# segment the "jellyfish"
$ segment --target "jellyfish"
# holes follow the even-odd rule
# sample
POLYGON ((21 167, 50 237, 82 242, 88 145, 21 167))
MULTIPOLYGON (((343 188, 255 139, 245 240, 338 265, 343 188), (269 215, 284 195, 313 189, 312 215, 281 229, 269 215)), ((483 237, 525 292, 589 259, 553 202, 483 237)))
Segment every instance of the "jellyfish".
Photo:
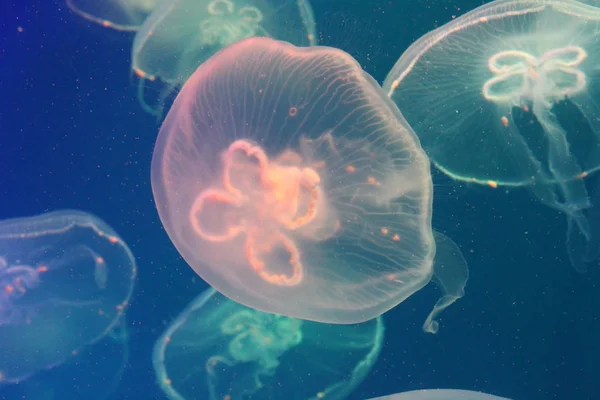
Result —
MULTIPOLYGON (((417 139, 399 111, 372 78, 346 52, 328 47, 298 47, 268 38, 250 38, 231 45, 200 66, 183 87, 163 123, 154 150, 151 171, 152 188, 158 212, 169 237, 185 260, 204 280, 227 297, 249 307, 294 318, 330 323, 359 323, 377 317, 426 285, 432 279, 436 246, 431 225, 432 187, 429 162, 417 139)), ((452 282, 444 270, 440 275, 453 289, 459 280, 452 282)), ((452 261, 446 269, 455 269, 452 261)), ((461 265, 458 274, 464 277, 461 265)))
POLYGON ((600 88, 597 60, 600 54, 600 9, 575 0, 497 0, 480 7, 422 37, 405 51, 386 78, 383 87, 402 112, 417 134, 425 151, 436 166, 454 179, 497 187, 527 187, 540 202, 565 214, 568 220, 589 241, 592 230, 584 212, 591 205, 583 178, 600 168, 600 110, 597 106, 600 88))
POLYGON ((371 400, 510 400, 506 398, 480 392, 464 390, 446 389, 428 389, 424 390, 419 390, 406 392, 370 399, 371 400))
POLYGON ((66 0, 67 7, 78 15, 87 20, 105 27, 121 31, 137 31, 153 9, 163 0, 66 0))
POLYGON ((136 34, 132 51, 132 70, 139 77, 138 96, 143 108, 151 114, 160 115, 163 102, 174 89, 182 85, 199 66, 214 54, 226 46, 243 39, 256 36, 263 36, 283 40, 299 46, 316 45, 316 26, 311 6, 307 0, 162 0, 162 4, 153 12, 136 34), (156 106, 149 105, 144 96, 144 84, 158 80, 165 87, 156 106))
POLYGON ((254 310, 232 301, 210 288, 193 300, 170 325, 154 345, 153 362, 159 385, 170 400, 203 399, 209 400, 270 399, 344 399, 366 376, 377 359, 383 343, 384 327, 381 317, 356 325, 333 325, 309 322, 254 310))
POLYGON ((0 385, 20 382, 39 371, 56 367, 85 350, 86 346, 97 342, 115 329, 127 306, 132 292, 136 271, 133 255, 119 236, 106 224, 92 215, 78 211, 66 210, 31 217, 6 220, 0 223, 0 338, 0 385))

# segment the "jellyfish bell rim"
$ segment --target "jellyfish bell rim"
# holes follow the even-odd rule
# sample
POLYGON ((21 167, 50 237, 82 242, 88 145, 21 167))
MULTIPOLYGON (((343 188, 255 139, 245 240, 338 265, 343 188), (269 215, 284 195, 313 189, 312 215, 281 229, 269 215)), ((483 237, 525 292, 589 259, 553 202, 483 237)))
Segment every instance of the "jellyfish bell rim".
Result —
POLYGON ((164 228, 172 242, 188 265, 203 279, 226 297, 245 306, 265 312, 282 314, 292 318, 335 324, 351 324, 364 322, 374 318, 390 310, 428 284, 432 278, 436 248, 433 231, 431 225, 433 201, 433 182, 431 176, 430 164, 417 136, 406 121, 393 101, 385 95, 376 80, 361 68, 360 64, 349 54, 341 50, 325 46, 300 47, 290 43, 265 37, 251 37, 235 43, 219 51, 198 67, 183 86, 164 120, 155 144, 152 159, 151 175, 152 189, 157 210, 164 228), (167 194, 165 172, 163 168, 167 145, 173 134, 163 127, 168 126, 181 126, 179 119, 180 114, 188 115, 192 106, 185 104, 178 107, 195 88, 203 86, 203 81, 208 81, 217 69, 215 66, 236 58, 239 50, 250 46, 256 46, 274 53, 287 52, 295 56, 310 59, 333 54, 343 59, 345 64, 351 66, 364 84, 361 88, 367 93, 377 97, 382 118, 393 127, 392 131, 402 133, 412 148, 417 150, 414 155, 422 171, 420 175, 424 180, 421 184, 422 198, 418 203, 422 213, 416 218, 419 222, 418 237, 428 245, 422 256, 423 261, 415 273, 418 277, 407 284, 403 282, 404 290, 395 291, 383 300, 358 309, 346 309, 340 306, 326 308, 307 305, 300 310, 296 309, 292 312, 283 312, 278 304, 254 289, 251 296, 237 296, 231 291, 232 284, 211 268, 200 268, 209 265, 189 255, 185 245, 179 244, 172 238, 179 238, 181 229, 171 216, 181 212, 167 194), (257 298, 261 301, 260 305, 251 302, 257 298))
POLYGON ((461 399, 466 400, 510 400, 510 399, 478 391, 465 390, 459 389, 428 389, 414 390, 368 399, 371 400, 453 400, 453 399, 457 400, 461 399))
POLYGON ((142 25, 144 21, 143 20, 138 23, 133 23, 129 24, 125 23, 116 23, 109 19, 96 16, 90 12, 86 11, 75 4, 76 0, 65 0, 67 8, 77 15, 85 20, 100 26, 121 32, 133 33, 137 32, 142 25))

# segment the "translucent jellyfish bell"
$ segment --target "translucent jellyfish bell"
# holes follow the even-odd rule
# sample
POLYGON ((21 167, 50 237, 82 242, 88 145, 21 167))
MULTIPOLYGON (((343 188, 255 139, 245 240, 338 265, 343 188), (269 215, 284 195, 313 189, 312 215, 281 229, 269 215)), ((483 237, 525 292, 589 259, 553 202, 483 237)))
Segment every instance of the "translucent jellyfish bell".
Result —
POLYGON ((88 214, 76 211, 60 211, 33 217, 7 220, 0 223, 0 342, 0 382, 19 382, 39 370, 51 368, 76 355, 84 346, 97 342, 113 329, 122 316, 131 295, 136 271, 133 256, 128 248, 113 230, 100 220, 88 214))
POLYGON ((446 389, 429 389, 425 390, 419 390, 406 392, 370 399, 371 400, 511 400, 506 398, 480 392, 464 390, 446 389))
POLYGON ((159 79, 168 86, 160 101, 175 87, 182 85, 195 70, 201 64, 222 48, 240 40, 255 36, 264 36, 286 41, 299 46, 315 45, 315 22, 311 6, 307 0, 163 0, 163 4, 154 11, 136 35, 132 51, 132 69, 140 78, 140 101, 148 112, 157 113, 154 109, 146 104, 143 92, 144 80, 153 80, 159 79))
POLYGON ((600 110, 597 106, 600 90, 598 63, 600 58, 600 9, 572 0, 498 0, 478 8, 426 35, 413 44, 400 58, 384 82, 384 89, 401 110, 419 137, 426 152, 435 165, 455 179, 496 186, 527 186, 541 202, 565 213, 589 241, 591 234, 589 224, 582 211, 590 206, 583 178, 600 167, 600 110), (570 107, 576 117, 564 111, 570 107))
POLYGON ((108 28, 123 31, 135 31, 139 28, 150 13, 162 0, 66 0, 67 6, 74 12, 85 19, 108 28))
POLYGON ((153 362, 159 384, 169 399, 176 400, 203 399, 207 400, 296 399, 344 399, 366 376, 377 359, 382 346, 384 334, 383 322, 381 317, 356 325, 331 325, 304 321, 262 312, 247 308, 226 298, 211 288, 196 298, 173 322, 154 345, 153 362))
POLYGON ((231 45, 200 66, 179 93, 160 130, 152 161, 152 187, 160 218, 173 243, 191 267, 212 286, 230 298, 252 308, 296 318, 333 323, 359 323, 379 316, 427 284, 432 277, 435 245, 431 224, 432 186, 428 160, 408 124, 374 80, 349 55, 337 49, 322 47, 301 48, 266 38, 253 38, 231 45))

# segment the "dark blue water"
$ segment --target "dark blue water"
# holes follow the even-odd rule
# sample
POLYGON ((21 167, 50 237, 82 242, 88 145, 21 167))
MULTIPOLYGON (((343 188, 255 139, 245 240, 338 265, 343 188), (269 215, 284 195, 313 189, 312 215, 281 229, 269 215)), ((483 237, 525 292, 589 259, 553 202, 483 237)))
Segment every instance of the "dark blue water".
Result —
MULTIPOLYGON (((158 128, 156 120, 140 109, 129 72, 131 36, 90 25, 70 13, 61 1, 3 0, 0 7, 0 219, 33 215, 70 207, 97 214, 117 231, 129 245, 137 260, 140 275, 128 315, 130 357, 113 398, 123 400, 163 399, 150 362, 153 343, 171 319, 207 285, 183 261, 165 233, 154 206, 150 183, 150 162, 158 128)), ((600 270, 592 268, 586 275, 577 274, 570 266, 565 246, 565 217, 537 203, 525 192, 458 185, 436 172, 435 182, 434 227, 452 237, 463 250, 471 271, 465 297, 443 314, 438 335, 423 334, 421 324, 440 293, 431 284, 385 315, 387 329, 384 348, 374 370, 350 398, 357 399, 422 388, 442 387, 479 390, 520 400, 569 400, 600 399, 599 361, 600 357, 600 270)), ((471 0, 394 1, 336 1, 314 0, 313 4, 323 44, 338 46, 354 55, 377 80, 381 82, 404 49, 421 35, 483 2, 471 0)), ((73 381, 60 375, 53 384, 66 390, 73 381)))

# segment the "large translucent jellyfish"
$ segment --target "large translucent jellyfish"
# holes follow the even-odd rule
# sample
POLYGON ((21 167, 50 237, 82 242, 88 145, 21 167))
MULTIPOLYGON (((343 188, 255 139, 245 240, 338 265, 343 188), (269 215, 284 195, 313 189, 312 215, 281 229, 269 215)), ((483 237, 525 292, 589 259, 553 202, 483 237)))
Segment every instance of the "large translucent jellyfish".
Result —
POLYGON ((384 329, 381 317, 356 325, 331 325, 304 321, 262 312, 247 308, 226 298, 211 288, 196 298, 173 322, 154 346, 153 362, 159 385, 170 400, 203 399, 207 400, 296 399, 344 399, 365 377, 377 359, 383 342, 384 329))
POLYGON ((428 160, 408 124, 374 80, 349 55, 337 49, 322 47, 302 48, 266 38, 251 38, 230 46, 201 65, 179 93, 160 130, 152 161, 152 187, 160 218, 171 239, 188 264, 213 287, 230 298, 252 308, 296 318, 333 323, 356 323, 369 320, 387 311, 427 284, 432 278, 435 243, 431 227, 432 185, 428 160))
POLYGON ((123 31, 137 31, 150 13, 160 2, 169 0, 66 0, 67 6, 74 12, 85 19, 108 28, 123 31))
POLYGON ((159 80, 167 85, 159 102, 159 108, 167 95, 175 88, 183 84, 198 66, 224 47, 243 39, 255 36, 263 36, 286 41, 299 46, 316 45, 316 27, 312 9, 307 0, 162 0, 163 2, 149 17, 136 35, 132 51, 132 69, 140 79, 139 96, 142 105, 149 113, 157 113, 156 109, 148 105, 144 97, 143 89, 146 81, 159 80))
POLYGON ((87 345, 97 342, 114 329, 124 312, 132 292, 136 271, 133 255, 119 236, 101 220, 86 213, 75 211, 59 211, 32 217, 7 220, 0 223, 0 339, 0 383, 18 382, 41 370, 54 367, 77 354, 87 345))
POLYGON ((564 213, 588 241, 591 235, 589 223, 583 212, 590 204, 583 178, 600 168, 600 108, 596 105, 600 95, 600 71, 597 67, 600 57, 600 9, 574 0, 498 0, 478 8, 424 36, 412 45, 400 58, 384 82, 384 89, 401 110, 419 137, 423 147, 434 164, 453 178, 493 186, 527 186, 541 202, 564 213))
POLYGON ((480 392, 464 390, 446 389, 430 389, 426 390, 419 390, 406 392, 370 399, 371 400, 511 400, 506 398, 480 392))

